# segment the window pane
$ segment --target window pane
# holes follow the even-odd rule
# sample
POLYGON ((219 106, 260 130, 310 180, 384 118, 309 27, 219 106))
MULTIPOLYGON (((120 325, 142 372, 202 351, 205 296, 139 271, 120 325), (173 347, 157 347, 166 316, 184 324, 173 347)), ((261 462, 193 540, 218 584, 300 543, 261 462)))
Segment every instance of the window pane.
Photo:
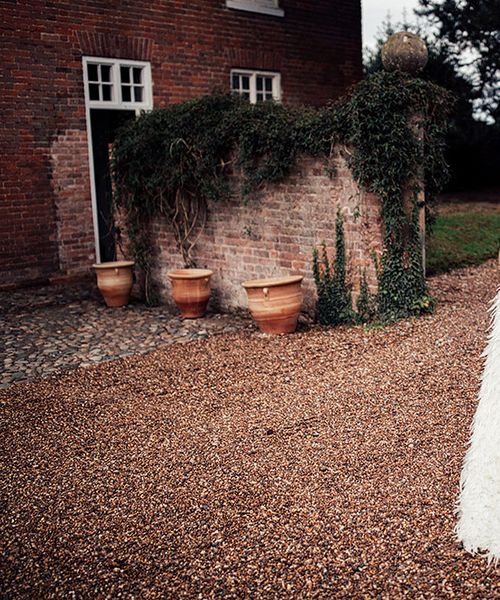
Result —
POLYGON ((259 76, 256 79, 256 87, 257 91, 262 91, 263 89, 263 78, 259 76))
POLYGON ((130 83, 130 72, 129 67, 122 67, 124 66, 120 67, 120 72, 121 82, 124 83, 130 83))
POLYGON ((249 92, 244 92, 241 94, 244 98, 249 99, 250 99, 250 95, 249 92))
POLYGON ((262 92, 257 92, 256 97, 257 102, 262 102, 264 100, 264 96, 262 92))
POLYGON ((235 74, 233 74, 232 77, 232 89, 234 90, 238 90, 240 86, 239 85, 239 76, 235 74))
POLYGON ((134 89, 134 98, 136 102, 142 102, 143 100, 143 88, 138 86, 135 86, 134 89))
POLYGON ((265 93, 265 100, 267 101, 271 101, 273 100, 273 96, 272 93, 265 93))
POLYGON ((99 100, 99 85, 97 84, 89 84, 89 99, 92 100, 99 100))
POLYGON ((121 87, 122 93, 122 101, 125 102, 130 102, 131 100, 131 88, 127 86, 123 86, 121 87))
POLYGON ((142 68, 139 68, 135 67, 131 70, 133 70, 133 79, 134 83, 138 84, 142 83, 142 68))
POLYGON ((110 82, 111 80, 111 66, 109 65, 102 65, 100 66, 101 70, 101 81, 106 82, 110 82))
POLYGON ((270 78, 265 78, 265 87, 266 91, 271 92, 272 92, 272 78, 268 77, 270 78))
POLYGON ((241 77, 242 85, 242 89, 247 90, 251 89, 250 88, 250 80, 249 76, 243 76, 241 77))
POLYGON ((87 64, 87 70, 88 80, 91 81, 98 81, 98 66, 95 64, 87 64))
POLYGON ((102 96, 103 94, 102 100, 105 101, 111 101, 112 99, 112 86, 110 85, 102 85, 102 96))

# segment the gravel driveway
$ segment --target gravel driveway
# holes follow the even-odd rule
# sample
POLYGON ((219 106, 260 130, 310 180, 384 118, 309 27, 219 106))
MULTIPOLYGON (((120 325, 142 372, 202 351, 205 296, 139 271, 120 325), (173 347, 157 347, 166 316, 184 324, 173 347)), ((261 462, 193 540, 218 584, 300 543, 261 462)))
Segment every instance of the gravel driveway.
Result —
POLYGON ((494 261, 433 279, 431 288, 440 301, 435 315, 368 332, 359 327, 312 331, 281 337, 242 332, 169 347, 26 384, 18 384, 0 392, 0 424, 2 483, 0 594, 4 597, 63 598, 131 597, 200 598, 380 598, 419 597, 500 598, 500 568, 488 569, 484 560, 466 555, 454 539, 454 504, 469 424, 474 413, 488 322, 487 307, 496 290, 498 276, 494 261))

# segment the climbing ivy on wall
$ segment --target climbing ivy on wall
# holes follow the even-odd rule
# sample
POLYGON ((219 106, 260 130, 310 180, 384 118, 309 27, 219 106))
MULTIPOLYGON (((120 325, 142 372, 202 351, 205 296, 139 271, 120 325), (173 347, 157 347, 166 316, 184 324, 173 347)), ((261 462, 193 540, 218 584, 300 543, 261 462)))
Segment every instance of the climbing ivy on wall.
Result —
POLYGON ((304 153, 316 156, 327 156, 331 146, 333 122, 325 117, 325 112, 306 109, 289 108, 273 103, 251 105, 242 99, 226 95, 210 95, 140 115, 137 119, 128 123, 119 131, 113 147, 112 168, 115 207, 124 217, 134 257, 145 273, 146 285, 146 299, 151 301, 155 296, 150 275, 152 268, 152 253, 147 244, 148 224, 156 216, 165 217, 172 225, 178 246, 186 266, 195 266, 191 251, 206 222, 208 202, 225 198, 230 191, 227 174, 237 169, 244 175, 243 196, 254 193, 265 183, 283 179, 293 167, 298 154, 304 153))
POLYGON ((360 323, 367 323, 375 320, 378 313, 377 300, 374 294, 370 293, 366 277, 366 272, 364 269, 361 273, 359 295, 356 304, 357 313, 356 314, 356 320, 360 323))
MULTIPOLYGON (((446 92, 433 84, 398 73, 377 73, 354 88, 353 93, 339 103, 319 110, 285 107, 274 103, 253 105, 241 99, 223 95, 211 95, 144 114, 121 129, 114 144, 112 165, 115 205, 125 219, 134 257, 148 274, 151 269, 151 247, 148 224, 153 217, 165 217, 171 223, 186 266, 195 266, 191 251, 206 220, 208 202, 224 198, 230 191, 227 175, 237 168, 243 175, 243 196, 254 193, 265 183, 281 180, 289 174, 299 154, 323 157, 327 166, 333 145, 341 144, 350 149, 346 155, 354 177, 365 188, 380 195, 385 228, 384 249, 380 272, 378 307, 383 318, 396 318, 416 311, 412 308, 427 294, 419 254, 415 210, 405 211, 403 196, 407 182, 413 182, 416 196, 418 178, 424 175, 427 195, 433 195, 446 180, 447 170, 443 156, 444 132, 450 99, 446 92), (417 113, 423 124, 424 138, 420 144, 409 121, 417 113)), ((147 275, 146 296, 152 297, 152 282, 147 275)))
POLYGON ((448 170, 444 157, 444 136, 447 126, 447 116, 451 107, 451 97, 445 90, 431 83, 396 72, 388 73, 383 72, 363 81, 357 86, 349 100, 340 106, 336 116, 338 120, 338 140, 352 148, 347 160, 354 177, 365 189, 378 195, 381 200, 384 226, 384 246, 379 273, 377 305, 378 317, 386 321, 422 312, 433 304, 428 299, 422 261, 418 217, 418 193, 421 185, 425 185, 426 201, 429 205, 448 178, 448 170))
POLYGON ((343 220, 340 212, 337 212, 335 229, 336 239, 336 250, 334 263, 329 260, 325 243, 321 247, 321 253, 315 248, 313 252, 313 273, 318 295, 316 314, 318 322, 323 325, 336 325, 354 322, 354 314, 352 307, 351 289, 346 280, 346 262, 343 220))

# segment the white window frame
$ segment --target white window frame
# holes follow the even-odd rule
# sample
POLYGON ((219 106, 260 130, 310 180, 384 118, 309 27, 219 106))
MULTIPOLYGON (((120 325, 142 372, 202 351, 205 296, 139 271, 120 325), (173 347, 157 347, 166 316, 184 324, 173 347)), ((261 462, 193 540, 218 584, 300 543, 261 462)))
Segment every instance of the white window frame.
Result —
POLYGON ((250 96, 249 100, 251 104, 257 104, 257 89, 256 82, 257 76, 272 77, 272 93, 274 101, 280 103, 282 99, 281 80, 281 72, 263 71, 258 71, 234 68, 230 72, 230 89, 233 93, 232 81, 233 75, 247 75, 250 79, 250 96))
POLYGON ((98 218, 97 201, 95 187, 95 178, 91 130, 91 122, 90 113, 91 109, 104 109, 133 111, 138 115, 143 111, 150 111, 153 107, 153 94, 150 62, 90 56, 82 56, 82 62, 86 118, 90 181, 90 186, 92 209, 96 262, 101 263, 99 239, 98 218), (97 100, 91 100, 89 95, 88 64, 102 64, 111 66, 111 82, 113 86, 113 97, 111 101, 97 100), (122 102, 121 95, 120 66, 141 67, 143 76, 142 84, 143 88, 143 97, 141 102, 122 102))
POLYGON ((82 59, 85 91, 85 100, 87 105, 91 108, 102 108, 113 109, 134 110, 137 112, 141 110, 151 110, 152 106, 152 98, 151 67, 149 62, 120 59, 112 59, 108 58, 84 56, 82 59), (105 65, 111 66, 111 83, 113 87, 113 97, 111 101, 97 100, 91 100, 89 91, 88 68, 88 64, 105 65), (142 69, 143 79, 142 83, 143 91, 143 97, 141 102, 132 101, 122 101, 121 97, 121 93, 120 67, 139 67, 142 69))
POLYGON ((284 11, 281 7, 280 9, 278 0, 226 0, 226 6, 231 9, 257 13, 280 17, 284 17, 284 11))

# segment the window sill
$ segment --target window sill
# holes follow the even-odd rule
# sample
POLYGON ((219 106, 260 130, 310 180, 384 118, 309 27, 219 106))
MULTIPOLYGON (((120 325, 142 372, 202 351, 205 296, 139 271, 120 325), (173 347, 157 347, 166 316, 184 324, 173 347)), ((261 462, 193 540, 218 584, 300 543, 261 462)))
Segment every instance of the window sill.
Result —
POLYGON ((253 2, 246 0, 226 0, 226 6, 231 9, 257 13, 279 17, 284 17, 284 10, 280 8, 276 7, 272 7, 256 6, 253 2))

